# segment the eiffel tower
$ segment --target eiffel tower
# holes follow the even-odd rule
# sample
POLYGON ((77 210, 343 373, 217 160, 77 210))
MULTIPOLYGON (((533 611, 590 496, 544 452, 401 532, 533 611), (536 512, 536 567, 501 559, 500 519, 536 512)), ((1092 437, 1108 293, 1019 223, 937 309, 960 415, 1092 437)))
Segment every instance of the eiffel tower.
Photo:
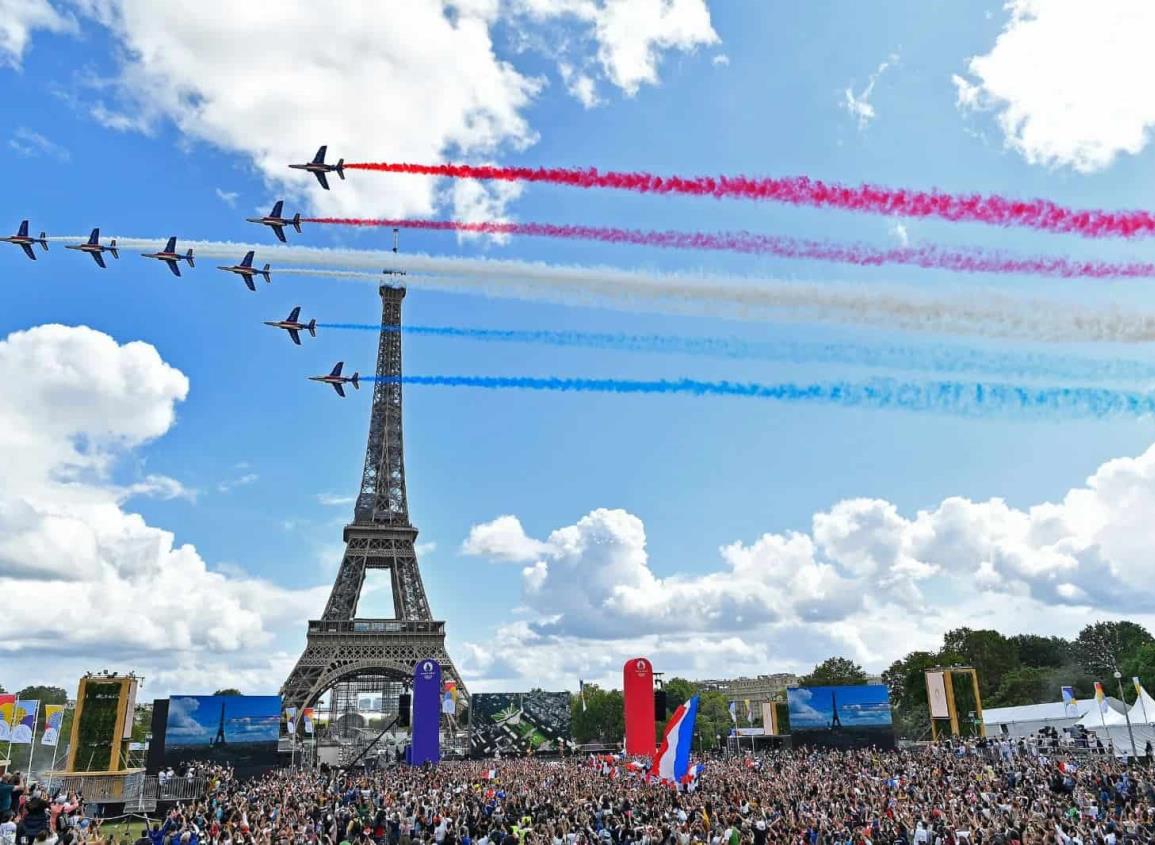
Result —
POLYGON ((219 746, 223 746, 227 744, 225 734, 225 709, 226 705, 222 701, 221 708, 220 719, 217 733, 211 744, 214 747, 219 746))
POLYGON ((406 288, 383 285, 379 290, 382 301, 382 317, 373 400, 362 482, 355 506, 353 522, 344 527, 345 552, 330 595, 320 619, 309 621, 305 651, 281 688, 284 707, 312 707, 326 690, 368 676, 403 682, 412 679, 414 667, 419 659, 434 658, 442 664, 443 678, 456 680, 462 696, 469 695, 445 648, 445 622, 433 620, 419 570, 414 544, 418 533, 409 520, 404 471, 402 425, 402 399, 401 308, 406 288), (388 619, 359 618, 356 611, 367 570, 389 570, 395 615, 388 619))

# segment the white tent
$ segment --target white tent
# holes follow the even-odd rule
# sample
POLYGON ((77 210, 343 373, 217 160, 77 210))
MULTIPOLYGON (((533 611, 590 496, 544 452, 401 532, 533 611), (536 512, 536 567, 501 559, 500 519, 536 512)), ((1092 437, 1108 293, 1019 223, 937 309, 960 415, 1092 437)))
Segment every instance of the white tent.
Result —
POLYGON ((1091 708, 1078 722, 1106 744, 1109 740, 1117 754, 1144 755, 1147 742, 1155 744, 1155 700, 1141 687, 1139 696, 1129 709, 1124 702, 1114 698, 1107 697, 1107 710, 1101 713, 1097 702, 1091 701, 1091 708))
MULTIPOLYGON (((1045 727, 1052 727, 1059 731, 1080 722, 1081 718, 1091 710, 1097 711, 1093 700, 1072 702, 1070 709, 1063 701, 1028 705, 983 709, 983 720, 987 735, 991 737, 1006 736, 1014 738, 1028 736, 1045 727)), ((1151 711, 1155 716, 1155 707, 1151 711)))
POLYGON ((1155 699, 1150 696, 1144 688, 1140 687, 1139 691, 1139 695, 1131 707, 1128 714, 1133 725, 1141 724, 1144 725, 1150 725, 1155 724, 1155 699))
POLYGON ((1126 725, 1126 704, 1119 699, 1107 696, 1104 700, 1106 706, 1105 710, 1101 710, 1099 703, 1095 699, 1091 699, 1087 702, 1089 706, 1086 712, 1077 722, 1088 730, 1101 730, 1116 725, 1126 725))

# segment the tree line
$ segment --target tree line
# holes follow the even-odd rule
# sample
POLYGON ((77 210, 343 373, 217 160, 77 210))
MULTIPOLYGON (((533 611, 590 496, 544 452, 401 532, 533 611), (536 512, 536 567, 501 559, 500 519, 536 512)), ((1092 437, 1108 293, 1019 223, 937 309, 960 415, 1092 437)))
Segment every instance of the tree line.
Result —
MULTIPOLYGON (((1114 672, 1121 673, 1124 702, 1130 704, 1136 696, 1130 679, 1137 676, 1145 688, 1155 689, 1155 637, 1136 622, 1097 622, 1087 625, 1073 638, 1021 634, 1006 636, 992 629, 957 628, 944 634, 941 648, 934 651, 914 651, 893 662, 880 676, 888 688, 896 733, 903 738, 922 739, 930 732, 925 671, 936 667, 969 666, 976 670, 983 708, 990 708, 1060 701, 1062 686, 1073 687, 1076 697, 1084 700, 1094 696, 1094 682, 1101 682, 1107 695, 1120 695, 1114 672)), ((574 693, 571 704, 571 737, 578 743, 620 744, 624 735, 624 706, 622 692, 586 683, 583 696, 574 693)), ((696 745, 710 751, 733 727, 726 695, 683 678, 674 678, 665 684, 668 714, 695 693, 700 695, 696 745)), ((865 670, 851 659, 835 656, 824 660, 799 679, 799 686, 863 684, 870 679, 865 670)), ((964 732, 974 731, 976 707, 969 682, 956 675, 954 693, 964 732)), ((758 704, 752 722, 747 721, 744 703, 738 702, 739 726, 762 724, 758 704)), ((779 706, 780 728, 788 730, 785 706, 779 706)), ((659 735, 665 722, 659 720, 659 735)))

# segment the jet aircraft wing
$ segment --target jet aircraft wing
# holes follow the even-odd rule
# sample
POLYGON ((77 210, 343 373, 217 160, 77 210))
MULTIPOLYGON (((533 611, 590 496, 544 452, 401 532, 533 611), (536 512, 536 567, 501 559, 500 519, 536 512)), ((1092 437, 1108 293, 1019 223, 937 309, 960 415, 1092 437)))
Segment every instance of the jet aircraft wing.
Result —
POLYGON ((319 182, 323 189, 329 190, 329 186, 325 172, 318 171, 314 171, 314 174, 319 182))
POLYGON ((332 385, 335 390, 340 397, 344 398, 346 395, 344 390, 342 384, 338 383, 332 383, 332 385))
POLYGON ((302 345, 299 337, 299 331, 296 329, 288 329, 288 332, 293 342, 297 345, 302 345))
POLYGON ((91 254, 95 262, 102 268, 106 268, 106 264, 101 253, 93 252, 89 254, 91 254))
POLYGON ((180 277, 181 273, 177 261, 173 259, 164 259, 165 262, 169 267, 172 272, 175 276, 180 277))
POLYGON ((286 238, 283 230, 283 226, 279 225, 272 225, 271 227, 279 241, 286 242, 286 238))
POLYGON ((33 250, 31 245, 27 243, 20 243, 21 246, 28 257, 33 260, 36 260, 36 256, 33 250))

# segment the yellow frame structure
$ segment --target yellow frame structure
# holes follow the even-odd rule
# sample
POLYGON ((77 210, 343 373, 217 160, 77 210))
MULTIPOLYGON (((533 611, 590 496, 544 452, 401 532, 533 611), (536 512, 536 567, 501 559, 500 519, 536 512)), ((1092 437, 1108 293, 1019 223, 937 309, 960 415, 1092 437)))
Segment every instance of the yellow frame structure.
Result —
MULTIPOLYGON (((958 712, 955 700, 953 682, 954 673, 970 675, 976 706, 976 714, 980 736, 986 736, 977 672, 973 667, 954 666, 952 667, 935 667, 924 671, 924 680, 927 684, 928 694, 928 711, 930 706, 929 697, 929 673, 943 673, 950 726, 951 736, 959 736, 959 723, 958 712)), ((935 718, 931 715, 930 720, 932 736, 932 740, 938 741, 938 727, 936 723, 945 720, 935 718)))
POLYGON ((133 706, 139 678, 135 676, 89 675, 80 679, 70 737, 70 747, 66 772, 75 774, 79 740, 79 731, 82 719, 86 691, 88 684, 99 684, 115 689, 118 697, 116 721, 114 727, 115 734, 111 746, 109 773, 118 773, 121 768, 121 756, 124 744, 128 738, 124 729, 128 719, 132 717, 132 712, 128 709, 133 706))

